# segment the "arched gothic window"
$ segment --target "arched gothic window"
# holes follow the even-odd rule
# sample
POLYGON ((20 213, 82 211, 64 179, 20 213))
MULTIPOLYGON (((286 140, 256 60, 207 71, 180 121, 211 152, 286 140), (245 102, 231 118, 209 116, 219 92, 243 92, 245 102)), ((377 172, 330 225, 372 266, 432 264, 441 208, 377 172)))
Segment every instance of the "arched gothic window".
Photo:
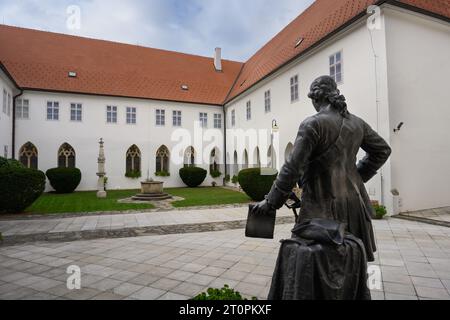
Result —
POLYGON ((73 147, 67 143, 65 143, 59 148, 58 155, 58 167, 63 168, 75 168, 76 162, 76 155, 75 151, 73 147))
POLYGON ((141 170, 141 153, 139 149, 136 145, 132 145, 127 151, 126 156, 126 174, 139 174, 140 176, 141 170))
POLYGON ((159 173, 169 173, 169 167, 170 155, 169 151, 167 147, 163 145, 158 150, 156 154, 156 172, 159 173))
POLYGON ((38 153, 37 149, 32 143, 28 142, 22 146, 19 152, 19 155, 20 161, 25 167, 38 170, 38 153))
POLYGON ((195 151, 194 147, 191 146, 186 149, 184 157, 184 166, 187 167, 194 167, 195 165, 195 151))

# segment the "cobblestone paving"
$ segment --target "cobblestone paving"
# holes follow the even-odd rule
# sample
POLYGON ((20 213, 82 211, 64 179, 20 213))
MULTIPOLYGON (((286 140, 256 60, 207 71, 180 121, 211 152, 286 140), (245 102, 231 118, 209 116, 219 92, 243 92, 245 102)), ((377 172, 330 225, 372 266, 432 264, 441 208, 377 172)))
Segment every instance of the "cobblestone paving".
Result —
MULTIPOLYGON (((214 232, 97 240, 60 243, 45 243, 0 247, 0 299, 189 299, 209 287, 220 287, 227 284, 249 297, 254 296, 264 299, 267 295, 279 246, 280 239, 289 237, 291 225, 277 226, 275 240, 258 240, 245 238, 243 230, 233 230, 214 232), (81 269, 81 290, 68 290, 66 284, 67 277, 66 270, 69 265, 78 265, 81 269)), ((383 281, 382 289, 372 291, 373 299, 450 299, 450 228, 396 219, 374 222, 379 250, 376 263, 381 268, 383 281)))

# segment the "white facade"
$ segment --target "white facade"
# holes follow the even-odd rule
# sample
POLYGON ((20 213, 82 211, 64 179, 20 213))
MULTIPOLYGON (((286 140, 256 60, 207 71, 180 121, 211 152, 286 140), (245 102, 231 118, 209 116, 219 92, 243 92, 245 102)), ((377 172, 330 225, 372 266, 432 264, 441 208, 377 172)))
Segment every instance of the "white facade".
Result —
MULTIPOLYGON (((27 91, 19 98, 29 100, 30 108, 30 114, 29 119, 17 119, 16 152, 27 142, 33 143, 38 150, 39 170, 45 171, 58 165, 58 150, 62 144, 69 143, 76 151, 76 165, 82 172, 82 182, 77 190, 95 190, 97 183, 97 161, 99 146, 98 142, 101 137, 105 142, 106 170, 109 189, 135 189, 140 187, 140 181, 146 178, 148 172, 151 178, 155 179, 156 165, 156 153, 159 148, 164 145, 172 152, 175 146, 179 144, 179 140, 172 141, 172 134, 179 129, 186 130, 193 135, 195 126, 201 112, 208 114, 208 128, 217 133, 219 137, 214 145, 221 151, 223 142, 220 130, 213 130, 213 114, 222 114, 222 107, 122 98, 27 91), (126 152, 132 145, 136 145, 141 150, 141 166, 142 178, 138 179, 126 178, 126 152), (49 101, 59 102, 59 120, 47 120, 47 105, 49 101), (70 107, 72 103, 82 104, 82 122, 71 121, 70 114, 70 107), (118 111, 117 118, 117 123, 107 123, 106 106, 116 106, 118 111), (126 107, 136 108, 136 124, 126 124, 126 107), (182 127, 173 127, 172 118, 172 111, 182 111, 182 127), (165 126, 156 126, 156 109, 165 110, 165 126)), ((165 187, 177 187, 183 185, 178 173, 183 164, 182 159, 177 164, 176 155, 171 154, 170 171, 171 177, 157 177, 165 182, 165 187)), ((208 162, 200 162, 200 155, 196 153, 196 164, 201 167, 208 168, 208 162)), ((196 150, 200 149, 199 144, 194 141, 187 141, 187 146, 192 145, 196 150)), ((208 175, 205 185, 211 185, 212 178, 208 175)))
POLYGON ((450 206, 450 128, 450 94, 448 78, 450 74, 450 24, 435 19, 403 10, 398 9, 386 11, 386 42, 388 62, 389 104, 390 128, 396 128, 401 122, 405 123, 398 133, 392 133, 390 142, 394 151, 391 158, 392 170, 392 188, 399 190, 401 211, 409 211, 450 206))
MULTIPOLYGON (((367 185, 370 197, 386 205, 390 213, 396 212, 394 201, 398 201, 400 212, 450 206, 450 196, 448 185, 450 178, 450 169, 446 164, 450 163, 450 133, 447 128, 450 118, 449 104, 450 92, 444 88, 450 69, 450 28, 448 24, 422 15, 387 6, 381 13, 379 29, 369 30, 365 20, 359 21, 319 47, 307 56, 298 59, 226 105, 228 125, 230 129, 244 129, 253 128, 266 129, 268 142, 273 119, 277 121, 279 128, 279 147, 275 146, 277 168, 281 167, 295 139, 300 122, 316 112, 307 96, 311 82, 320 75, 329 74, 329 57, 340 51, 343 58, 343 80, 339 85, 342 94, 346 96, 350 112, 364 119, 393 147, 393 156, 367 185), (291 103, 290 80, 296 74, 299 78, 299 100, 291 103), (271 112, 265 113, 265 94, 269 89, 271 96, 271 112), (252 106, 252 120, 246 121, 246 107, 249 100, 252 106), (406 124, 401 132, 394 134, 393 130, 402 120, 406 124), (394 188, 400 192, 400 199, 394 199, 391 192, 394 188), (231 116, 234 109, 236 124, 232 127, 231 116)), ((246 162, 242 160, 243 148, 234 146, 230 141, 227 145, 227 159, 232 160, 237 150, 239 165, 246 162)), ((268 156, 267 149, 259 151, 263 159, 268 156)), ((254 155, 254 147, 246 147, 250 156, 254 155)))
POLYGON ((10 158, 12 155, 12 147, 11 149, 12 141, 12 101, 15 94, 14 90, 14 86, 4 73, 4 72, 0 70, 0 156, 10 158))

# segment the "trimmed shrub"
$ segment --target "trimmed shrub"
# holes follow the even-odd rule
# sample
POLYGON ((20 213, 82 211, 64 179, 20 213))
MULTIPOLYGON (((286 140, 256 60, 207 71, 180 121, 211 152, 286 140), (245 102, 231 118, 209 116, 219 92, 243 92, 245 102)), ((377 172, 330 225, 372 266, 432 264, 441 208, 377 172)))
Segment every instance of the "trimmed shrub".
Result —
POLYGON ((206 178, 207 174, 207 171, 201 168, 197 167, 186 167, 181 169, 180 169, 179 173, 182 180, 188 187, 194 188, 199 186, 203 183, 206 178))
POLYGON ((22 212, 40 197, 45 189, 45 176, 43 172, 37 170, 25 168, 17 161, 0 158, 0 213, 18 213, 22 212))
POLYGON ((51 185, 55 190, 56 193, 61 194, 73 193, 80 183, 81 181, 81 171, 76 168, 52 168, 54 169, 49 169, 46 173, 51 185))
POLYGON ((238 176, 234 175, 232 178, 231 182, 234 184, 237 184, 239 181, 238 176))
POLYGON ((239 183, 244 192, 252 199, 255 201, 260 201, 264 200, 265 196, 269 193, 271 189, 273 184, 277 177, 277 173, 272 175, 261 175, 261 168, 251 168, 249 169, 245 169, 240 171, 238 177, 239 183))

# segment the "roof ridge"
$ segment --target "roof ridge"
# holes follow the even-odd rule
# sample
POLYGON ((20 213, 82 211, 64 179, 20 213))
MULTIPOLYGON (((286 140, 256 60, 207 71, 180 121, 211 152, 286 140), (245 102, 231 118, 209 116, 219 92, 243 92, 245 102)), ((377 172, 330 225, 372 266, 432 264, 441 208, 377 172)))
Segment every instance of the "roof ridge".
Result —
MULTIPOLYGON (((49 31, 45 30, 28 28, 19 26, 9 25, 0 23, 0 28, 4 27, 14 29, 19 29, 30 32, 34 32, 48 34, 53 35, 84 40, 98 42, 104 42, 113 45, 126 46, 130 46, 136 48, 146 49, 153 50, 175 54, 207 59, 212 60, 214 59, 214 57, 204 56, 202 55, 183 52, 172 50, 158 48, 136 44, 104 39, 95 38, 87 36, 73 35, 60 32, 49 31)), ((225 59, 221 60, 234 63, 243 63, 245 62, 235 60, 225 59)))

